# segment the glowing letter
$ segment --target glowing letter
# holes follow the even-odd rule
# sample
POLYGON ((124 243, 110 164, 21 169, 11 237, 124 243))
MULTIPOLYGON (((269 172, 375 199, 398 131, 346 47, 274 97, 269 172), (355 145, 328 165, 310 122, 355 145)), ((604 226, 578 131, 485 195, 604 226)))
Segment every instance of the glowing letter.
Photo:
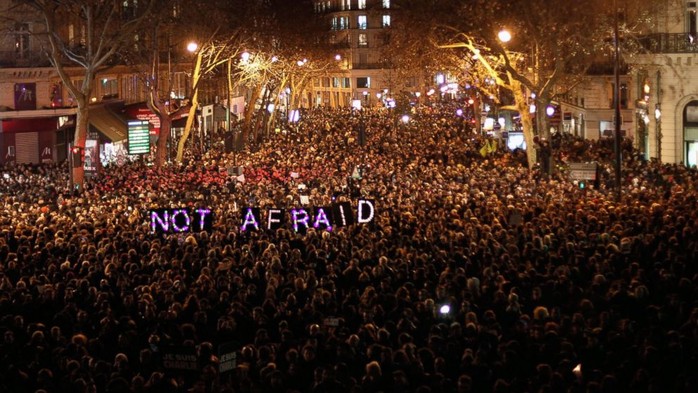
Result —
POLYGON ((169 230, 169 215, 167 210, 162 211, 163 215, 162 219, 156 210, 151 210, 150 214, 151 216, 151 232, 155 234, 157 225, 158 223, 165 233, 169 230))
POLYGON ((358 209, 357 222, 360 223, 369 223, 374 220, 375 207, 373 201, 360 199, 358 203, 357 211, 358 209))
POLYGON ((253 208, 247 208, 247 211, 245 215, 243 224, 241 227, 241 231, 246 231, 248 225, 252 225, 256 231, 257 230, 259 229, 259 226, 256 218, 253 212, 253 208))
POLYGON ((334 226, 343 227, 354 224, 354 218, 351 205, 349 202, 342 202, 333 204, 332 209, 332 221, 331 221, 334 226))
POLYGON ((292 215, 294 231, 298 232, 299 228, 299 223, 304 225, 307 230, 309 224, 308 223, 310 217, 305 209, 292 209, 291 213, 292 215), (303 216, 300 219, 299 216, 303 216))
POLYGON ((211 209, 209 209, 200 208, 195 210, 199 215, 199 230, 204 230, 205 228, 205 216, 211 213, 211 209))
POLYGON ((279 227, 278 226, 273 224, 280 224, 283 211, 284 210, 278 209, 268 209, 267 229, 271 230, 279 227))
POLYGON ((184 209, 177 209, 172 212, 171 221, 174 232, 185 232, 189 231, 190 225, 190 218, 188 212, 184 209), (184 215, 185 223, 183 227, 179 227, 176 222, 176 217, 179 215, 184 215))
POLYGON ((327 230, 329 231, 333 230, 324 208, 321 207, 316 209, 315 220, 313 226, 316 229, 320 227, 320 225, 324 225, 327 230))

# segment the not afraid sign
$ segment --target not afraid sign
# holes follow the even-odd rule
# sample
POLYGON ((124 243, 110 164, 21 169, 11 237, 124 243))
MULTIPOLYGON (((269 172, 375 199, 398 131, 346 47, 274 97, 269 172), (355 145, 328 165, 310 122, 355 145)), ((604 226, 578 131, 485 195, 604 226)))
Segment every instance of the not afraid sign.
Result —
MULTIPOLYGON (((254 207, 246 207, 241 210, 241 224, 239 228, 242 232, 261 230, 274 230, 284 227, 288 224, 296 232, 303 233, 310 228, 331 231, 335 228, 358 224, 371 224, 375 219, 375 201, 368 199, 358 199, 355 211, 350 202, 341 202, 321 207, 301 207, 288 210, 280 208, 267 208, 264 217, 260 208, 254 207)), ((150 232, 154 234, 183 233, 211 231, 213 227, 214 214, 212 209, 206 208, 189 209, 185 208, 160 208, 148 210, 150 232)))
POLYGON ((335 203, 329 206, 308 208, 306 207, 294 208, 289 211, 279 208, 266 208, 266 215, 262 216, 261 209, 254 207, 247 207, 242 210, 242 220, 241 231, 260 230, 260 229, 273 230, 281 228, 289 223, 295 232, 303 233, 310 228, 331 231, 335 228, 358 224, 369 224, 375 220, 375 201, 367 199, 358 199, 356 213, 349 202, 335 203))

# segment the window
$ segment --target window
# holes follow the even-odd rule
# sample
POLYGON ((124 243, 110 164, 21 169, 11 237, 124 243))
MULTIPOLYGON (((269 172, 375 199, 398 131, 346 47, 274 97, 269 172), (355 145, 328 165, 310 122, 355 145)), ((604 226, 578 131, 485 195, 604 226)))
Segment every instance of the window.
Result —
POLYGON ((357 80, 357 88, 370 88, 370 77, 358 77, 357 80))
POLYGON ((390 0, 382 0, 382 4, 384 9, 389 9, 390 7, 390 0))
POLYGON ((368 41, 367 34, 365 33, 360 33, 358 36, 358 47, 368 47, 368 41))
POLYGON ((350 10, 351 8, 351 0, 341 0, 341 10, 350 10))
POLYGON ((178 19, 181 14, 180 4, 176 3, 173 3, 171 7, 172 13, 172 17, 176 19, 177 17, 178 19))
POLYGON ((80 30, 79 45, 84 46, 82 47, 86 46, 87 40, 87 31, 85 25, 80 26, 80 30))
POLYGON ((383 28, 388 27, 390 27, 391 21, 391 16, 389 15, 383 15, 382 18, 382 26, 383 28))
POLYGON ((101 87, 102 99, 117 98, 118 96, 118 83, 117 79, 107 78, 103 78, 101 81, 101 87))
POLYGON ((333 88, 337 88, 340 87, 340 78, 335 78, 337 77, 333 78, 332 79, 332 86, 333 88))
POLYGON ((348 29, 348 17, 344 16, 338 18, 338 22, 337 29, 340 30, 348 29))
MULTIPOLYGON (((627 83, 621 83, 619 92, 620 96, 620 105, 622 109, 628 109, 628 88, 627 83)), ((611 83, 611 87, 612 89, 611 93, 612 97, 611 102, 611 108, 615 108, 615 83, 611 83)))
POLYGON ((126 20, 132 19, 136 16, 137 8, 138 5, 136 0, 132 1, 126 0, 122 2, 122 18, 126 20))
POLYGON ((333 17, 331 23, 331 29, 333 30, 337 30, 338 28, 338 19, 337 17, 333 17))
POLYGON ((366 9, 366 0, 358 0, 358 4, 357 8, 360 9, 366 9))
POLYGON ((342 87, 347 88, 351 88, 350 78, 343 78, 342 87))
POLYGON ((691 43, 695 43, 697 30, 698 24, 697 15, 696 2, 687 2, 686 21, 686 31, 689 35, 689 39, 691 43))
POLYGON ((358 18, 358 28, 361 29, 367 29, 367 16, 365 15, 359 15, 358 18))
POLYGON ((15 42, 14 44, 15 54, 16 58, 21 59, 27 58, 29 54, 30 48, 30 29, 28 23, 17 23, 15 26, 14 38, 15 42))

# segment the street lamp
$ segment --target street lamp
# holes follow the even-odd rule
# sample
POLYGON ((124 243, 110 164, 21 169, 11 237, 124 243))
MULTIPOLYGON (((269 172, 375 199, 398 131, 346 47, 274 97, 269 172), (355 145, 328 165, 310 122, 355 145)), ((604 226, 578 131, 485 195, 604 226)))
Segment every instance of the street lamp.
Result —
POLYGON ((621 125, 620 88, 620 59, 619 36, 619 27, 617 1, 613 0, 614 20, 614 27, 613 31, 614 35, 614 82, 615 80, 614 97, 615 101, 614 106, 614 116, 615 120, 614 135, 614 139, 616 194, 617 199, 621 200, 622 174, 621 125))
POLYGON ((195 53, 198 49, 198 45, 197 43, 192 41, 187 44, 187 50, 191 53, 195 53))
POLYGON ((512 37, 511 33, 507 30, 506 29, 502 29, 502 30, 498 32, 498 38, 501 42, 505 43, 509 42, 512 38, 512 37))

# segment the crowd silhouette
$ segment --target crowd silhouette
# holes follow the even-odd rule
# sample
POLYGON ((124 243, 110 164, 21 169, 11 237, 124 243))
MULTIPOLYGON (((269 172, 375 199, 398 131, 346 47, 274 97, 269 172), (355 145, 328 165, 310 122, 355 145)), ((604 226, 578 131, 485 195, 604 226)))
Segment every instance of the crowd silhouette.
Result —
POLYGON ((449 108, 423 107, 414 113, 409 123, 395 122, 386 112, 307 111, 299 125, 289 130, 274 130, 255 148, 233 154, 216 145, 207 153, 158 170, 141 161, 106 167, 78 193, 69 191, 66 164, 5 165, 0 183, 0 392, 359 392, 698 392, 698 268, 698 172, 682 165, 644 161, 625 143, 621 199, 613 190, 612 145, 558 134, 552 142, 553 167, 550 175, 526 168, 525 152, 500 148, 482 156, 483 139, 449 108), (301 205, 301 195, 314 207, 366 197, 376 201, 375 223, 297 233, 288 225, 277 230, 240 231, 241 211, 246 206, 289 208, 301 205), (164 235, 150 234, 148 208, 182 206, 211 208, 215 214, 213 231, 164 235), (599 162, 599 180, 583 189, 565 177, 565 162, 599 162), (230 172, 233 160, 244 168, 243 176, 230 172))

